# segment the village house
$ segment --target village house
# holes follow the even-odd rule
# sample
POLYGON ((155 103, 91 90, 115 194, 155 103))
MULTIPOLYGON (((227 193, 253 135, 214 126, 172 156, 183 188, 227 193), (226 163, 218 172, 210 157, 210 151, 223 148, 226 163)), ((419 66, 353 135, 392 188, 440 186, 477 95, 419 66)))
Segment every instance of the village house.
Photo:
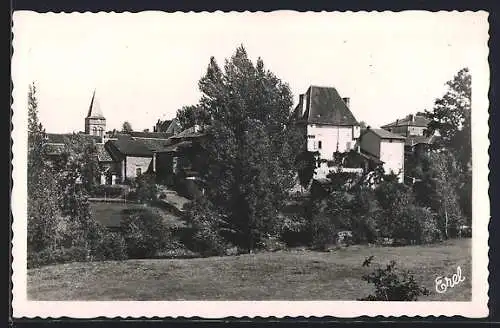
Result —
MULTIPOLYGON (((310 86, 306 92, 299 96, 299 102, 293 114, 296 127, 302 130, 307 139, 307 152, 319 152, 320 162, 316 169, 314 179, 321 181, 326 180, 329 173, 341 167, 342 171, 363 174, 374 170, 376 166, 383 164, 388 173, 394 167, 404 169, 395 159, 403 158, 404 154, 403 148, 385 146, 385 139, 371 140, 369 135, 363 144, 360 139, 361 135, 361 128, 350 108, 350 99, 341 97, 336 89, 332 87, 326 87, 310 86), (378 141, 378 150, 369 148, 374 141, 378 141), (368 151, 363 150, 364 146, 368 147, 368 151), (341 157, 341 164, 336 160, 341 157)), ((404 142, 404 138, 394 135, 393 140, 400 140, 404 142)))
POLYGON ((424 116, 418 115, 410 114, 403 118, 382 126, 382 128, 393 133, 406 137, 405 142, 405 153, 408 155, 423 151, 427 151, 433 143, 434 144, 439 137, 438 131, 431 135, 427 135, 427 130, 430 120, 424 116))
POLYGON ((377 129, 367 128, 362 131, 359 142, 362 153, 373 156, 381 160, 385 174, 390 174, 392 173, 397 175, 400 182, 404 182, 404 157, 405 137, 388 131, 383 129, 377 129))
POLYGON ((356 142, 360 134, 360 125, 349 108, 349 98, 341 98, 336 89, 332 87, 326 87, 310 86, 305 94, 299 95, 299 102, 294 112, 294 117, 296 126, 302 129, 307 138, 307 150, 312 152, 318 151, 321 159, 330 160, 334 160, 334 153, 338 152, 342 153, 356 148, 356 142))

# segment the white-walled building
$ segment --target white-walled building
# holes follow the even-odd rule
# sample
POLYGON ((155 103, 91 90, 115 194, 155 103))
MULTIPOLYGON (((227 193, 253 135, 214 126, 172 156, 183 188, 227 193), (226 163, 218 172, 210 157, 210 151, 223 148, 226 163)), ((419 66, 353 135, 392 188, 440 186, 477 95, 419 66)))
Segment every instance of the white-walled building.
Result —
POLYGON ((360 134, 360 126, 349 108, 349 98, 342 98, 334 87, 326 87, 310 86, 306 92, 300 95, 299 102, 294 112, 294 116, 297 126, 303 129, 303 133, 307 136, 307 150, 312 152, 318 151, 321 159, 332 160, 335 152, 346 152, 355 149, 357 140, 360 134))
POLYGON ((383 129, 374 129, 368 128, 361 133, 360 140, 360 146, 362 151, 379 159, 383 162, 383 167, 386 174, 395 173, 398 177, 400 182, 404 182, 404 165, 405 137, 390 132, 383 129))

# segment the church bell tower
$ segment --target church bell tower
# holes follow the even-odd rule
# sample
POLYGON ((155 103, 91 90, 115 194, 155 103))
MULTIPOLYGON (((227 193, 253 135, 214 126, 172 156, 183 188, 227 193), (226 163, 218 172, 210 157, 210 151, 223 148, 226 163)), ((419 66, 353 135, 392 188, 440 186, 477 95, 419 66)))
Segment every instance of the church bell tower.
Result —
POLYGON ((87 116, 85 119, 85 133, 90 135, 94 135, 103 137, 105 133, 106 127, 106 120, 102 112, 97 98, 94 90, 91 102, 89 108, 87 116))

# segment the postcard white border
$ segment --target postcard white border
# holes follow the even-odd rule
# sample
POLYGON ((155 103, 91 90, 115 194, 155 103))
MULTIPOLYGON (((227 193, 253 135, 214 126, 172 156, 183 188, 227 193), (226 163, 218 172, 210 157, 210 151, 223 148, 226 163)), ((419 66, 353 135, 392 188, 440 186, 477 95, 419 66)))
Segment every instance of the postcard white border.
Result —
MULTIPOLYGON (((441 316, 445 316, 484 317, 488 315, 488 223, 490 217, 488 187, 489 160, 488 113, 489 66, 487 60, 488 52, 488 13, 484 11, 466 13, 474 16, 478 23, 484 26, 483 35, 479 36, 484 38, 484 47, 481 58, 470 68, 472 76, 472 102, 473 190, 472 298, 471 302, 367 302, 345 301, 218 301, 130 302, 126 301, 98 302, 27 301, 26 236, 27 198, 27 176, 26 172, 27 154, 27 115, 26 102, 27 88, 30 82, 29 74, 23 66, 23 59, 15 49, 24 46, 15 36, 16 27, 26 15, 32 15, 37 13, 20 11, 13 14, 14 31, 12 67, 13 93, 13 129, 12 133, 13 145, 13 187, 11 201, 13 217, 13 266, 13 316, 17 318, 26 317, 57 318, 63 316, 75 318, 112 317, 198 317, 207 318, 240 317, 244 316, 255 317, 313 316, 317 317, 328 316, 351 318, 362 316, 441 316)), ((175 13, 169 15, 227 15, 252 13, 175 13)), ((144 12, 138 14, 124 13, 120 15, 164 15, 160 12, 144 12)), ((267 15, 294 14, 289 11, 266 13, 267 15)), ((378 15, 391 14, 386 12, 365 12, 366 15, 378 15)), ((302 14, 321 15, 326 13, 309 13, 302 14)), ((59 15, 54 13, 47 13, 41 15, 59 15)), ((348 11, 345 15, 353 14, 348 11)))

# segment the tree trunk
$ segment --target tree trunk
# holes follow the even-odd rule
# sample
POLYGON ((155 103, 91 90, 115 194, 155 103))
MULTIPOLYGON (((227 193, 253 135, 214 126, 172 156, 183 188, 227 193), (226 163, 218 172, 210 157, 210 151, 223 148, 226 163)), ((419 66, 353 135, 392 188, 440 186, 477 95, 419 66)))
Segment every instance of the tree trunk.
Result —
POLYGON ((445 236, 447 240, 448 238, 448 217, 447 208, 445 204, 445 236))

